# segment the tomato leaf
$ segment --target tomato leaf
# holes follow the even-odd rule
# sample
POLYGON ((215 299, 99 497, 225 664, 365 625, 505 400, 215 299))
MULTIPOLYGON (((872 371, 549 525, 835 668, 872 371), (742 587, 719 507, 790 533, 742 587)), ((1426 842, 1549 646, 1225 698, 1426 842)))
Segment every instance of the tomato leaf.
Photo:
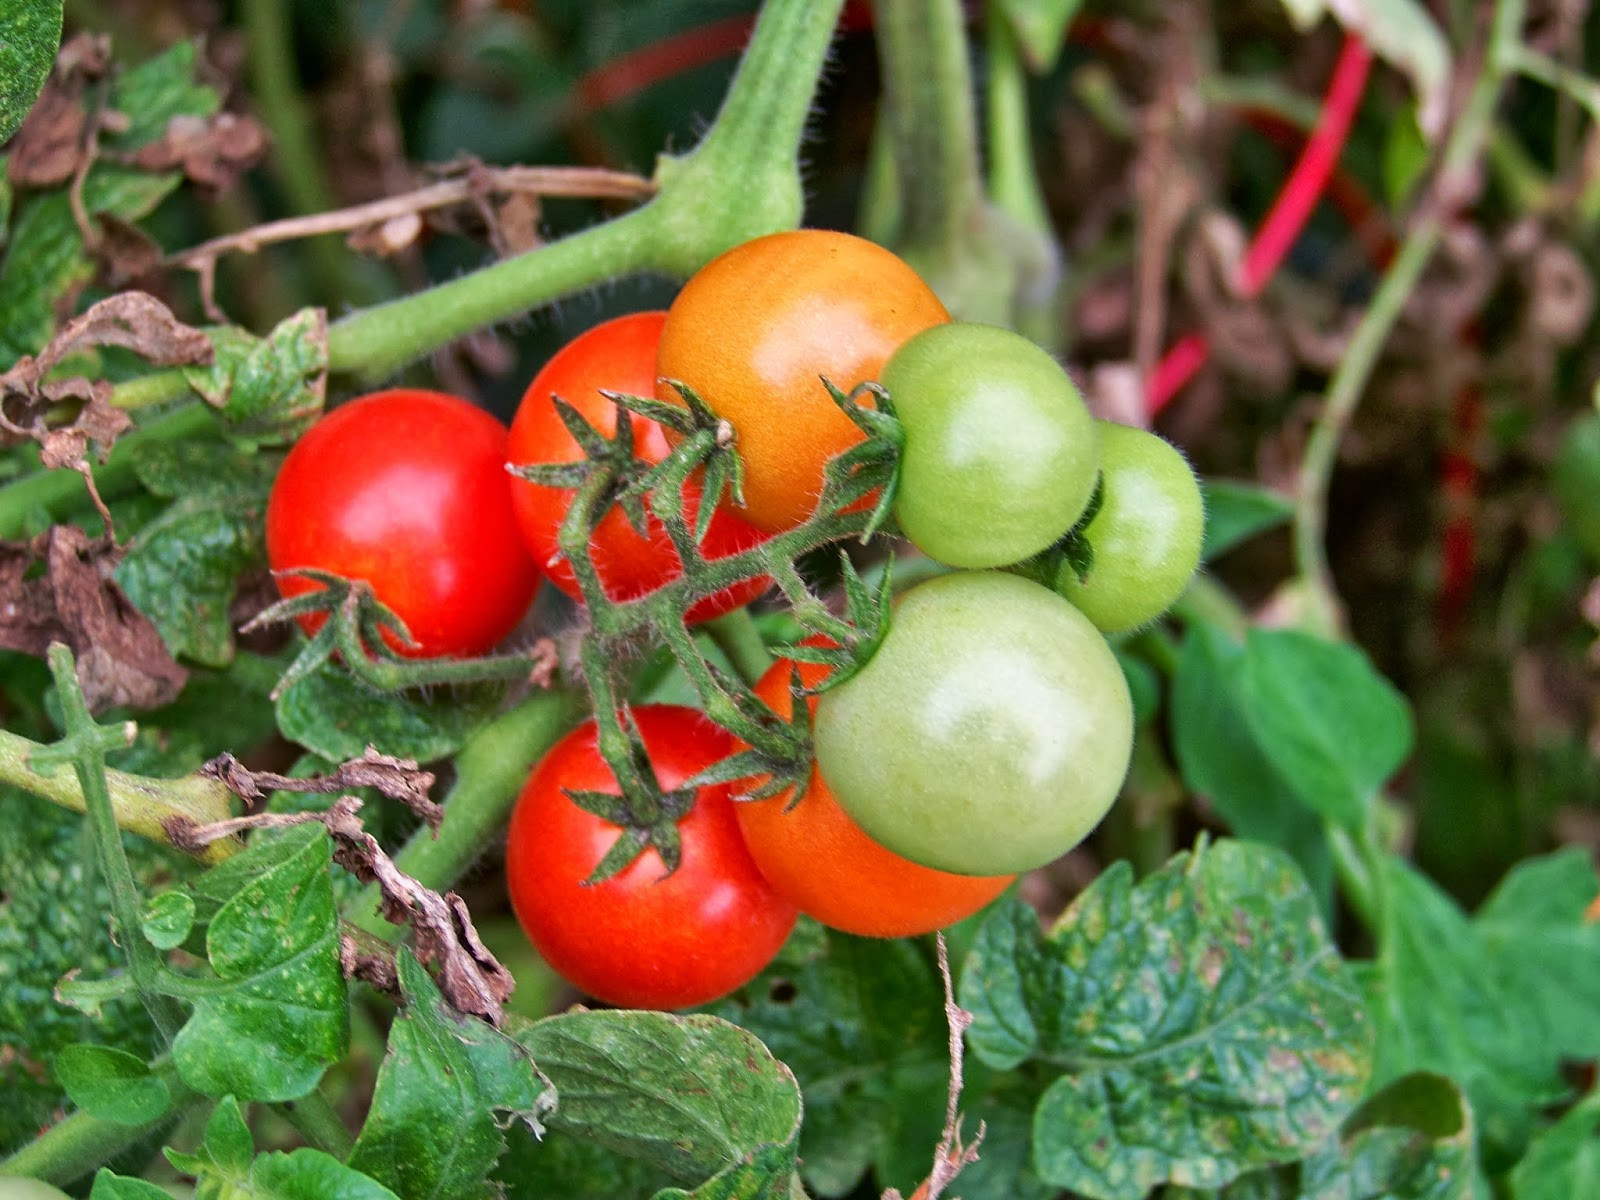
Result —
POLYGON ((716 1186, 698 1195, 721 1195, 736 1181, 743 1196, 788 1196, 800 1126, 800 1094, 792 1074, 754 1035, 714 1016, 622 1011, 594 1011, 563 1014, 537 1022, 518 1037, 556 1089, 558 1104, 547 1120, 552 1134, 571 1136, 648 1163, 671 1178, 691 1185, 710 1179, 716 1186))
POLYGON ((896 1182, 906 1191, 926 1170, 927 1147, 938 1140, 948 1066, 947 1031, 939 979, 925 951, 911 941, 859 938, 803 923, 774 964, 738 993, 710 1009, 752 1031, 795 1073, 805 1099, 805 1123, 801 1131, 800 1155, 805 1182, 820 1194, 839 1195, 851 1190, 869 1168, 876 1167, 881 1177, 906 1157, 917 1157, 921 1171, 900 1173, 896 1182))
POLYGON ((1047 73, 1053 68, 1065 44, 1065 30, 1081 7, 1083 0, 999 0, 997 7, 1007 20, 1014 36, 1021 47, 1032 71, 1037 74, 1047 73))
POLYGON ((307 428, 321 413, 325 404, 328 361, 327 319, 322 309, 306 308, 284 319, 263 339, 231 326, 209 330, 216 356, 210 365, 183 368, 190 387, 220 412, 230 433, 237 438, 272 442, 291 440, 307 428))
POLYGON ((1139 1200, 1161 1182, 1218 1188, 1251 1168, 1295 1160, 1324 1142, 1354 1105, 1370 1070, 1371 1034, 1355 984, 1327 936, 1309 888, 1286 855, 1253 843, 1224 841, 1181 855, 1137 885, 1126 861, 1111 867, 1073 904, 1047 937, 1040 934, 1034 911, 1015 899, 994 910, 982 926, 962 973, 960 999, 975 1018, 967 1037, 978 1058, 1000 1070, 1034 1060, 1060 1072, 1034 1110, 1033 1166, 1046 1181, 1098 1200, 1139 1200))
POLYGON ((1210 562, 1258 534, 1285 524, 1293 513, 1292 502, 1279 492, 1253 484, 1230 480, 1210 479, 1201 481, 1205 518, 1202 562, 1210 562))
POLYGON ((217 1102, 207 1122, 201 1144, 193 1155, 167 1148, 164 1155, 179 1171, 208 1180, 219 1180, 231 1184, 242 1184, 247 1177, 254 1152, 253 1138, 237 1102, 232 1096, 225 1096, 217 1102))
POLYGON ((147 900, 141 912, 141 931, 147 940, 158 949, 171 950, 182 944, 187 938, 193 926, 195 911, 194 898, 186 891, 174 890, 159 894, 147 900))
POLYGON ((1319 898, 1324 917, 1332 914, 1333 872, 1331 855, 1321 819, 1306 806, 1293 802, 1293 782, 1268 758, 1246 722, 1242 697, 1244 648, 1214 626, 1192 625, 1182 645, 1172 687, 1172 720, 1176 758, 1188 788, 1206 797, 1236 836, 1277 846, 1294 857, 1319 898))
POLYGON ((63 0, 23 0, 9 5, 0 19, 0 143, 4 143, 17 130, 38 96, 50 71, 61 36, 63 21, 63 0))
POLYGON ((54 1064, 56 1073, 73 1104, 98 1119, 122 1125, 137 1126, 157 1121, 169 1111, 172 1098, 167 1082, 152 1072, 144 1060, 125 1051, 106 1046, 79 1044, 66 1047, 57 1055, 54 1064))
POLYGON ((316 1086, 326 1068, 344 1055, 347 1041, 347 993, 339 959, 338 927, 330 875, 331 843, 321 825, 304 825, 285 831, 279 838, 248 850, 214 870, 227 870, 226 879, 245 881, 219 908, 207 928, 206 953, 217 979, 194 991, 194 1013, 174 1040, 172 1051, 180 1075, 192 1089, 214 1095, 232 1094, 247 1100, 271 1101, 298 1098, 316 1086))
POLYGON ((1409 757, 1415 735, 1407 700, 1373 668, 1363 653, 1352 645, 1327 641, 1295 630, 1251 630, 1242 663, 1244 682, 1239 694, 1245 721, 1257 745, 1306 805, 1326 819, 1354 830, 1362 827, 1382 785, 1409 757))
POLYGON ((541 1133, 543 1119, 555 1103, 555 1095, 523 1047, 481 1020, 460 1015, 445 1005, 439 990, 409 950, 400 950, 396 966, 407 1004, 391 1027, 387 1053, 379 1070, 369 1115, 347 1163, 407 1197, 471 1195, 506 1147, 497 1113, 510 1113, 541 1133))
POLYGON ((233 659, 234 643, 230 611, 238 577, 251 567, 265 567, 263 514, 279 458, 244 455, 219 440, 150 445, 135 459, 135 469, 146 489, 172 501, 158 517, 143 526, 130 542, 126 556, 116 569, 116 578, 135 605, 153 621, 170 651, 209 666, 224 666, 233 659))
POLYGON ((89 1200, 170 1200, 170 1193, 159 1187, 143 1180, 116 1175, 108 1168, 102 1167, 96 1174, 89 1200))
POLYGON ((304 1148, 290 1152, 262 1155, 253 1162, 247 1194, 272 1200, 377 1200, 401 1200, 396 1194, 373 1179, 319 1150, 304 1148))
POLYGON ((1535 1139, 1511 1175, 1513 1191, 1518 1200, 1562 1200, 1600 1194, 1600 1094, 1592 1094, 1572 1109, 1552 1127, 1535 1139))
POLYGON ((324 758, 337 762, 360 756, 370 743, 386 754, 426 762, 452 755, 497 704, 502 689, 494 684, 441 690, 426 698, 413 692, 385 693, 372 690, 336 666, 326 663, 281 691, 276 703, 277 722, 283 735, 324 758))

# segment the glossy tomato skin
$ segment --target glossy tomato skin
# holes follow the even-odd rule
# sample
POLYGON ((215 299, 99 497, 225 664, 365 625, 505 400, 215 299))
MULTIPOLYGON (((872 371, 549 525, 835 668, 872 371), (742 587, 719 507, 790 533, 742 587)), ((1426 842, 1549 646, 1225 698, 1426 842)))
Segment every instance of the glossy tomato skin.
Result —
MULTIPOLYGON (((612 319, 578 336, 551 358, 528 387, 510 428, 510 461, 517 465, 579 461, 584 455, 562 422, 551 398, 559 395, 607 437, 616 432, 617 408, 599 390, 649 396, 654 392, 657 352, 666 313, 644 312, 612 319)), ((681 575, 681 563, 664 527, 652 515, 645 538, 638 535, 620 509, 615 507, 597 524, 589 548, 608 598, 620 603, 645 595, 681 575)), ((583 599, 569 562, 559 554, 559 531, 575 493, 572 489, 550 488, 512 477, 512 496, 524 543, 551 582, 574 599, 583 599)), ((719 507, 700 546, 708 559, 724 557, 757 544, 764 535, 725 507, 719 507)), ((690 608, 686 618, 692 623, 719 616, 758 597, 769 585, 765 578, 755 578, 701 600, 690 608)), ((635 456, 653 464, 664 458, 671 448, 659 423, 633 416, 635 456)), ((685 489, 691 521, 698 510, 699 490, 693 482, 685 489)))
POLYGON ((1081 533, 1093 550, 1092 566, 1082 581, 1071 563, 1062 564, 1055 587, 1105 633, 1131 631, 1157 618, 1184 592, 1199 563, 1204 533, 1204 504, 1198 481, 1183 455, 1155 433, 1102 421, 1103 498, 1099 509, 1081 533))
MULTIPOLYGON (((517 802, 508 834, 506 869, 512 905, 525 932, 548 964, 585 993, 624 1007, 676 1009, 706 1003, 748 982, 774 957, 797 920, 795 907, 777 894, 760 874, 745 847, 726 786, 702 789, 689 813, 678 822, 683 859, 670 876, 655 849, 647 850, 614 878, 589 887, 583 884, 620 832, 618 827, 580 808, 564 794, 566 789, 617 792, 614 777, 599 752, 592 720, 560 741, 533 770, 517 802)), ((732 750, 733 738, 696 710, 673 706, 641 706, 633 711, 660 785, 669 790, 732 750)))
POLYGON ((894 508, 902 532, 929 557, 952 566, 981 569, 1009 564, 1043 551, 1069 531, 1087 507, 1099 470, 1099 432, 1075 384, 1053 357, 1021 335, 995 326, 953 322, 925 330, 905 343, 889 361, 881 377, 906 435, 894 508))
MULTIPOLYGON (((532 598, 539 574, 519 535, 512 509, 510 478, 505 471, 507 430, 496 418, 457 396, 423 390, 397 389, 370 394, 338 407, 319 420, 291 449, 274 483, 267 507, 266 536, 269 564, 276 573, 315 567, 371 584, 377 597, 402 619, 420 647, 402 651, 419 656, 471 656, 491 649, 517 626, 532 598)), ((302 576, 278 575, 279 590, 286 598, 320 587, 302 576)), ((319 613, 301 621, 312 634, 325 619, 319 613)))
POLYGON ((943 870, 967 874, 1021 872, 1054 860, 1080 842, 1106 814, 1126 774, 1132 742, 1132 710, 1125 678, 1108 645, 1088 619, 1048 588, 1011 574, 965 571, 935 578, 910 589, 899 602, 884 642, 859 674, 819 697, 814 730, 818 766, 840 804, 872 838, 909 859, 943 870))
MULTIPOLYGON (((761 529, 774 532, 800 525, 816 508, 827 460, 863 439, 861 432, 832 402, 820 380, 825 377, 846 393, 860 382, 877 379, 892 353, 917 332, 950 319, 943 305, 911 267, 889 251, 853 235, 823 230, 798 230, 753 239, 721 255, 691 278, 669 309, 658 360, 659 377, 684 382, 733 426, 745 467, 746 519, 761 529)), ((655 390, 659 400, 682 404, 678 392, 662 381, 655 390)))
MULTIPOLYGON (((953 874, 925 867, 899 856, 871 839, 842 809, 815 768, 804 796, 792 809, 793 789, 768 799, 736 802, 735 810, 752 858, 773 887, 822 924, 854 934, 872 937, 904 937, 929 933, 972 915, 999 895, 1015 876, 1008 874, 990 877, 953 874)), ((792 712, 791 669, 798 667, 803 684, 813 687, 829 673, 824 665, 779 660, 759 681, 754 692, 781 717, 792 712)))

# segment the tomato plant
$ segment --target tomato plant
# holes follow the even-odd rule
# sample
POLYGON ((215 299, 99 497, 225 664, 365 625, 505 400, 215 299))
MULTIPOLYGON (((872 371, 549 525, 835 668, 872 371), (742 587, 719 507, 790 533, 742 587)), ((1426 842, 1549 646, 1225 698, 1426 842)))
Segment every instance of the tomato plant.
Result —
MULTIPOLYGON (((359 397, 328 414, 294 445, 273 485, 266 513, 266 553, 286 598, 321 586, 294 572, 311 567, 369 583, 378 598, 405 622, 417 646, 395 648, 421 656, 478 654, 496 645, 519 623, 531 600, 539 574, 518 533, 505 469, 507 432, 495 418, 456 396, 413 389, 396 389, 359 397)), ((310 614, 301 621, 308 634, 319 628, 324 617, 310 614)))
MULTIPOLYGON (((745 515, 754 525, 771 532, 795 526, 815 509, 827 460, 861 440, 861 433, 828 397, 822 378, 847 393, 861 382, 877 379, 894 351, 917 332, 949 320, 944 306, 913 270, 889 251, 853 235, 820 230, 799 230, 753 239, 719 256, 693 276, 669 308, 658 360, 658 376, 687 384, 733 427, 744 466, 745 515)), ((682 404, 678 391, 662 381, 655 390, 659 399, 682 404)))
POLYGON ((1182 454, 1154 433, 1108 422, 1101 422, 1102 498, 1099 508, 1079 535, 1089 549, 1082 570, 1069 554, 1056 579, 1056 589, 1089 617, 1100 630, 1113 633, 1139 628, 1164 612, 1185 590, 1200 560, 1204 528, 1204 506, 1197 479, 1182 454))
MULTIPOLYGON (((802 912, 833 928, 870 937, 902 937, 931 932, 971 915, 999 895, 1014 877, 958 875, 925 867, 894 853, 868 837, 839 805, 819 772, 812 770, 803 797, 795 804, 793 788, 766 799, 740 801, 734 806, 744 837, 758 868, 778 892, 795 903, 802 912)), ((826 666, 778 660, 757 684, 754 692, 780 716, 789 717, 792 705, 791 679, 797 669, 802 686, 813 687, 828 675, 826 666)), ((815 697, 807 700, 815 711, 815 697)))
POLYGON ((1091 498, 1100 464, 1099 433, 1074 383, 1052 357, 1020 335, 1001 328, 956 322, 924 330, 904 344, 889 360, 882 377, 906 436, 893 512, 906 536, 929 557, 957 567, 982 568, 1009 564, 1044 550, 1070 529, 1091 498))
POLYGON ((1057 858, 1078 843, 1105 817, 1128 768, 1133 722, 1127 685, 1115 656, 1089 621, 1047 587, 1004 573, 956 573, 923 582, 901 598, 886 638, 860 674, 821 695, 816 711, 815 740, 819 771, 840 804, 872 838, 909 859, 942 870, 975 875, 1027 870, 1057 858))
MULTIPOLYGON (((506 854, 507 881, 516 915, 534 945, 553 968, 586 993, 617 1005, 672 1009, 705 1003, 743 985, 774 957, 795 921, 795 908, 765 881, 746 850, 726 787, 701 789, 677 824, 682 846, 682 863, 669 874, 656 850, 647 850, 612 878, 592 884, 586 882, 623 830, 582 807, 566 794, 570 791, 617 792, 615 777, 599 753, 596 728, 591 721, 567 736, 544 757, 523 788, 511 821, 506 854)), ((659 785, 669 791, 729 752, 732 738, 694 709, 646 705, 632 711, 659 785)))
MULTIPOLYGON (((509 454, 512 465, 576 461, 582 449, 565 426, 551 399, 559 396, 602 435, 615 434, 617 407, 600 391, 653 395, 664 312, 646 312, 615 318, 593 328, 564 346, 539 372, 527 389, 510 428, 509 454)), ((645 535, 635 530, 620 507, 612 507, 593 530, 588 549, 609 598, 621 602, 645 595, 682 574, 682 565, 662 523, 650 514, 645 535)), ((549 580, 574 599, 583 599, 570 565, 559 553, 558 536, 574 492, 517 479, 511 488, 518 522, 530 552, 549 580)), ((755 544, 763 535, 725 507, 719 506, 701 544, 702 553, 713 560, 755 544)), ((708 619, 748 603, 767 588, 767 581, 753 578, 698 602, 686 612, 691 623, 708 619)), ((670 448, 660 424, 634 415, 634 453, 643 463, 657 464, 670 448)), ((691 482, 685 493, 686 516, 692 523, 701 501, 698 487, 691 482)))

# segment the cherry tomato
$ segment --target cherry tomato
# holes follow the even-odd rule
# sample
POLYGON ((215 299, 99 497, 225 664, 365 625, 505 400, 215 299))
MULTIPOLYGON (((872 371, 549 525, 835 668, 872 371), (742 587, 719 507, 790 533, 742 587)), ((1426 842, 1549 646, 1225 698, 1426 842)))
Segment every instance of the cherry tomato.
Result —
POLYGON ((1099 467, 1099 433, 1076 386, 1055 359, 1023 336, 998 327, 956 322, 927 329, 906 342, 889 360, 882 379, 906 434, 894 511, 904 534, 929 557, 952 566, 979 568, 1007 565, 1044 550, 1073 528, 1092 496, 1099 467))
POLYGON ((1134 725, 1126 679, 1104 638, 1081 613, 1045 586, 1006 573, 962 572, 935 578, 910 589, 899 602, 882 645, 857 675, 818 698, 814 731, 818 767, 839 803, 873 839, 906 858, 942 870, 974 875, 1027 871, 1070 851, 1098 824, 1116 796, 1128 766, 1134 725))
MULTIPOLYGON (((266 517, 267 554, 274 572, 317 568, 370 583, 379 600, 395 611, 420 646, 402 651, 419 656, 470 656, 490 649, 516 627, 531 601, 539 574, 519 535, 512 509, 510 478, 504 470, 508 432, 498 420, 459 397, 424 390, 399 389, 367 395, 340 406, 318 421, 291 449, 271 490, 266 517)), ((278 588, 285 598, 321 587, 303 576, 278 575, 278 588)), ((308 634, 321 627, 322 613, 301 620, 308 634)))
MULTIPOLYGON (((766 800, 736 802, 735 809, 743 835, 757 866, 775 889, 820 923, 854 934, 875 937, 908 937, 937 930, 973 914, 1001 893, 1014 875, 986 877, 945 873, 908 861, 875 842, 842 810, 815 768, 800 804, 791 807, 793 789, 766 800)), ((797 665, 804 685, 813 686, 828 675, 826 666, 781 660, 767 671, 754 691, 776 713, 787 718, 792 708, 791 669, 797 665)))
MULTIPOLYGON (((599 389, 648 396, 654 390, 657 350, 666 313, 646 312, 616 318, 587 331, 562 348, 533 379, 512 422, 509 460, 516 465, 578 461, 583 453, 562 422, 550 398, 559 395, 607 437, 615 433, 617 408, 599 389)), ((620 509, 613 507, 596 526, 589 550, 608 596, 618 603, 646 595, 681 575, 681 562, 662 523, 650 516, 647 537, 639 536, 620 509)), ((569 562, 559 556, 558 533, 575 493, 570 489, 549 488, 513 477, 513 501, 525 543, 552 583, 574 599, 583 599, 569 562)), ((724 507, 716 511, 701 546, 706 558, 721 558, 757 544, 764 535, 724 507)), ((770 583, 758 577, 698 601, 686 614, 691 623, 717 617, 758 597, 770 583)), ((634 416, 634 456, 650 463, 660 462, 671 448, 659 424, 634 416)), ((684 491, 691 522, 698 510, 699 490, 692 482, 684 491)))
POLYGON ((1104 489, 1101 505, 1082 533, 1092 551, 1092 564, 1082 581, 1072 563, 1062 564, 1055 587, 1101 630, 1110 634, 1134 629, 1157 618, 1184 592, 1200 560, 1204 531, 1204 506, 1198 482, 1186 460, 1175 448, 1153 433, 1109 422, 1100 422, 1104 489))
MULTIPOLYGON (((559 742, 534 769, 521 793, 511 821, 506 856, 507 879, 514 911, 530 940, 551 967, 588 994, 621 1006, 676 1009, 708 1002, 746 983, 774 957, 796 921, 795 906, 778 895, 760 874, 743 842, 727 786, 703 789, 678 825, 682 849, 681 866, 669 875, 657 851, 648 849, 617 875, 589 887, 584 883, 621 831, 615 825, 582 809, 565 794, 567 790, 617 792, 615 778, 598 750, 595 724, 590 720, 559 742)), ((734 738, 695 709, 672 706, 641 706, 633 711, 660 786, 669 790, 734 749, 734 738)))
MULTIPOLYGON (((826 461, 863 439, 860 430, 837 408, 820 382, 823 376, 846 393, 863 381, 877 379, 893 351, 917 332, 950 319, 943 305, 916 273, 892 253, 864 239, 833 231, 801 230, 759 237, 721 255, 692 277, 669 309, 658 360, 658 376, 685 383, 734 427, 745 470, 746 519, 761 529, 775 532, 794 527, 812 515, 820 494, 826 461)), ((659 381, 655 395, 666 402, 683 403, 676 390, 659 381)))

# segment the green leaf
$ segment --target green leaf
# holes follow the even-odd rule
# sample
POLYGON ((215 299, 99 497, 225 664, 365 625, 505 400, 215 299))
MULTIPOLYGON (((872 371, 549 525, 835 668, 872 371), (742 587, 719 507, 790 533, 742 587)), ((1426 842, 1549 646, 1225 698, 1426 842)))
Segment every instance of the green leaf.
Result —
POLYGON ((800 1094, 792 1073, 752 1034, 713 1016, 623 1011, 565 1013, 536 1023, 518 1038, 555 1087, 559 1103, 548 1119, 552 1134, 573 1136, 648 1163, 672 1179, 692 1184, 718 1177, 741 1180, 746 1195, 785 1195, 794 1169, 800 1122, 800 1094))
POLYGON ((253 1137, 236 1100, 231 1096, 225 1096, 218 1101, 208 1119, 201 1144, 193 1155, 167 1148, 164 1153, 173 1166, 184 1173, 230 1183, 242 1183, 247 1176, 254 1153, 253 1137))
POLYGON ((1574 1200, 1579 1197, 1600 1195, 1600 1094, 1592 1094, 1532 1142, 1527 1153, 1512 1172, 1511 1179, 1516 1200, 1574 1200))
POLYGON ((1209 562, 1258 534, 1287 523, 1293 512, 1292 502, 1277 491, 1247 482, 1216 479, 1201 480, 1205 519, 1202 561, 1209 562))
POLYGON ((1053 68, 1065 43, 1065 30, 1081 7, 1082 0, 998 0, 998 7, 1008 22, 1034 74, 1045 74, 1053 68))
POLYGON ((155 623, 170 651, 208 666, 223 667, 233 658, 234 642, 230 611, 238 577, 247 570, 265 565, 264 511, 279 459, 274 456, 249 457, 217 441, 157 444, 144 449, 134 466, 145 486, 154 493, 176 499, 131 540, 126 556, 116 569, 116 578, 135 605, 155 623))
POLYGON ((366 1122, 347 1162, 406 1197, 473 1195, 506 1148, 498 1113, 509 1113, 539 1132, 556 1098, 524 1047, 479 1019, 462 1016, 444 1004, 439 990, 410 952, 402 949, 397 956, 398 977, 407 1004, 390 1029, 387 1053, 380 1068, 366 1122))
POLYGON ((73 1104, 98 1119, 121 1125, 136 1126, 155 1122, 169 1110, 172 1097, 168 1085, 160 1076, 153 1074, 144 1060, 125 1051, 106 1046, 79 1044, 63 1048, 54 1059, 56 1073, 73 1104))
POLYGON ((1410 710, 1403 696, 1375 670, 1357 648, 1292 630, 1251 630, 1243 662, 1244 686, 1240 694, 1245 720, 1259 748, 1307 805, 1322 817, 1355 831, 1363 826, 1382 785, 1404 762, 1412 748, 1414 732, 1410 710))
POLYGON ((12 0, 0 14, 0 143, 4 143, 19 128, 38 96, 49 74, 61 38, 63 23, 63 0, 12 0))
POLYGON ((277 723, 284 736, 328 760, 339 761, 360 756, 369 744, 390 755, 425 762, 451 756, 496 706, 503 690, 495 684, 439 690, 426 698, 415 693, 382 693, 370 689, 335 665, 327 663, 282 691, 276 703, 277 723))
POLYGON ((1184 641, 1172 684, 1172 716, 1174 744, 1181 774, 1189 789, 1206 797, 1234 833, 1243 838, 1272 844, 1290 853, 1307 876, 1326 916, 1332 913, 1333 879, 1332 859, 1323 823, 1317 815, 1298 801, 1291 783, 1266 755, 1247 725, 1242 702, 1244 648, 1214 626, 1192 625, 1184 641))
POLYGON ((1458 1081, 1466 1090, 1485 1136, 1499 1145, 1515 1145, 1526 1135, 1533 1109, 1559 1098, 1565 1090, 1557 1072, 1559 1048, 1547 1045, 1535 1017, 1541 1001, 1509 989, 1484 938, 1450 897, 1398 857, 1390 855, 1381 860, 1378 894, 1382 897, 1377 960, 1360 968, 1378 1035, 1374 1082, 1381 1084, 1415 1071, 1434 1071, 1458 1081))
POLYGON ((338 928, 330 876, 331 842, 321 825, 289 829, 276 841, 250 849, 223 864, 234 879, 254 868, 263 868, 224 903, 209 924, 205 948, 217 980, 196 991, 193 1015, 174 1040, 172 1052, 181 1076, 191 1088, 212 1095, 232 1094, 246 1100, 275 1101, 302 1097, 316 1086, 326 1068, 344 1055, 347 1039, 347 993, 339 961, 338 928))
POLYGON ((1247 1170, 1299 1158, 1330 1136, 1361 1094, 1370 1066, 1370 1031, 1355 985, 1327 937, 1310 891, 1288 857, 1263 845, 1225 841, 1181 855, 1137 886, 1125 861, 1102 874, 1044 937, 1032 909, 1013 899, 987 918, 962 971, 960 1001, 975 1016, 967 1040, 981 1060, 1003 1070, 1032 1059, 1058 1072, 1033 1114, 1034 1167, 1043 1180, 1099 1200, 1138 1200, 1160 1182, 1218 1188, 1247 1170))
POLYGON ((926 1172, 928 1147, 939 1137, 948 1064, 948 1037, 940 980, 924 948, 910 941, 858 938, 804 922, 773 964, 754 981, 710 1010, 752 1031, 795 1074, 804 1095, 805 1121, 801 1131, 800 1154, 805 1181, 818 1192, 832 1196, 849 1192, 869 1168, 876 1167, 880 1185, 906 1189, 926 1172), (908 1172, 898 1168, 907 1160, 915 1164, 908 1172))
POLYGON ((248 1194, 263 1200, 401 1200, 396 1194, 376 1181, 319 1150, 303 1148, 286 1154, 278 1153, 263 1155, 256 1159, 251 1170, 248 1194))
POLYGON ((220 412, 231 434, 245 439, 271 441, 292 440, 320 415, 325 403, 328 354, 326 315, 322 310, 305 308, 282 321, 263 339, 236 328, 224 327, 209 331, 216 352, 212 364, 183 368, 190 386, 220 412))
POLYGON ((1377 55, 1408 76, 1418 96, 1421 128, 1431 137, 1440 134, 1446 117, 1452 58, 1448 41, 1421 0, 1282 0, 1290 18, 1300 30, 1307 31, 1327 13, 1333 14, 1344 28, 1361 36, 1377 55))
POLYGON ((143 1180, 116 1175, 108 1168, 102 1167, 96 1174, 89 1200, 171 1200, 170 1194, 162 1188, 143 1180))
POLYGON ((168 891, 150 898, 141 910, 141 930, 146 939, 159 950, 171 950, 182 944, 188 937, 194 923, 195 907, 193 897, 185 891, 168 891))
MULTIPOLYGON (((8 253, 0 267, 0 369, 10 368, 21 354, 37 353, 54 333, 61 302, 90 280, 95 272, 64 190, 58 189, 28 199, 13 225, 8 253)), ((130 153, 164 135, 169 119, 178 115, 210 116, 221 104, 216 91, 194 83, 197 55, 193 43, 181 43, 119 76, 111 90, 108 106, 130 118, 128 130, 105 140, 105 148, 117 155, 130 153)), ((91 214, 111 214, 130 222, 146 216, 182 181, 179 172, 149 172, 118 164, 109 153, 98 160, 88 173, 82 191, 83 206, 91 214)))
POLYGON ((1388 124, 1382 147, 1382 169, 1386 198, 1392 212, 1403 212, 1430 159, 1430 148, 1419 127, 1414 110, 1403 108, 1388 124))

